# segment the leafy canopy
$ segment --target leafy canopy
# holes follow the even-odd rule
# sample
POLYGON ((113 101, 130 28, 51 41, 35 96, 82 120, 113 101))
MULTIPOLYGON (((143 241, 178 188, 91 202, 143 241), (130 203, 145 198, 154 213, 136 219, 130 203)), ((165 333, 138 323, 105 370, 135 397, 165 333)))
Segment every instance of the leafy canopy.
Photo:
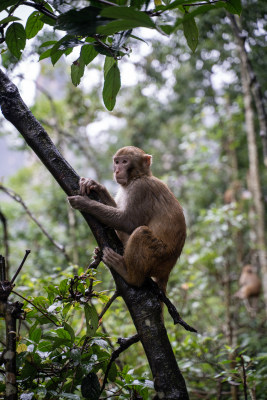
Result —
POLYGON ((142 37, 133 34, 134 28, 148 28, 168 36, 179 29, 183 30, 188 45, 194 53, 198 43, 198 30, 195 17, 205 14, 215 9, 223 8, 232 13, 240 15, 241 11, 241 0, 215 0, 211 3, 207 0, 173 0, 116 0, 110 1, 104 0, 75 2, 68 0, 49 0, 45 1, 35 0, 27 3, 16 0, 1 0, 0 11, 7 11, 7 16, 0 21, 0 43, 7 45, 1 50, 1 54, 5 52, 7 48, 19 60, 25 47, 27 39, 34 38, 43 28, 48 26, 56 31, 62 31, 64 36, 57 40, 43 42, 40 47, 41 51, 40 60, 50 58, 53 65, 64 55, 69 55, 75 47, 80 47, 80 54, 71 67, 71 78, 74 86, 78 86, 84 74, 85 68, 100 53, 110 60, 105 62, 103 97, 104 104, 109 111, 113 110, 116 100, 116 96, 120 88, 120 72, 118 66, 118 61, 131 53, 131 42, 138 40, 144 41, 142 37), (13 13, 24 4, 36 10, 28 17, 25 27, 13 13))

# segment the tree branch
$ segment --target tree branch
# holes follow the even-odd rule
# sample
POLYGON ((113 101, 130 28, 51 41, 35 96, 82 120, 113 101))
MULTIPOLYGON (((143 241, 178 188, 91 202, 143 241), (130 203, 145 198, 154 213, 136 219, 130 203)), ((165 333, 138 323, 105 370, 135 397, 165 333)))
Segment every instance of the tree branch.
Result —
POLYGON ((48 232, 36 218, 28 208, 21 197, 21 196, 16 193, 12 190, 0 184, 0 189, 4 192, 14 200, 20 204, 21 204, 25 211, 34 222, 40 229, 52 244, 59 250, 63 253, 67 261, 69 262, 71 261, 69 256, 66 252, 64 245, 61 244, 55 241, 48 232))
POLYGON ((138 334, 135 335, 130 337, 131 338, 124 339, 120 338, 118 339, 118 343, 120 344, 119 348, 114 351, 113 352, 112 354, 109 362, 106 369, 105 375, 101 389, 100 393, 102 393, 104 389, 108 379, 108 374, 112 365, 112 364, 119 356, 122 352, 126 350, 133 344, 134 344, 141 340, 140 339, 138 334))
POLYGON ((34 8, 43 14, 55 20, 57 20, 57 16, 56 16, 47 9, 41 4, 33 3, 29 1, 24 1, 20 4, 24 5, 29 6, 34 8))
POLYGON ((7 220, 5 216, 1 210, 0 211, 0 219, 2 223, 3 227, 3 242, 5 253, 5 267, 6 277, 8 280, 9 276, 9 246, 8 233, 7 220))

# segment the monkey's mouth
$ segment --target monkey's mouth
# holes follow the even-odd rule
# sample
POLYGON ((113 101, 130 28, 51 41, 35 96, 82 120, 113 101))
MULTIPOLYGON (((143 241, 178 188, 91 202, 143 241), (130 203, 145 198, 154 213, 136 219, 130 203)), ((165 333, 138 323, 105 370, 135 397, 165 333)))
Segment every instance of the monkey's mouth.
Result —
POLYGON ((127 179, 119 177, 116 177, 115 179, 118 184, 122 185, 126 185, 127 183, 127 179))

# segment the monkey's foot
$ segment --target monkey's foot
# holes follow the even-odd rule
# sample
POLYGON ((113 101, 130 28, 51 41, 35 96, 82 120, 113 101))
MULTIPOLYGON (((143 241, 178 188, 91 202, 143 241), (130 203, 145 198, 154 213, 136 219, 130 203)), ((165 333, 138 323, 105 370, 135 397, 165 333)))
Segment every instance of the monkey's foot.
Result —
POLYGON ((109 267, 113 268, 118 272, 125 268, 123 257, 110 248, 106 247, 105 247, 103 251, 102 261, 109 267))

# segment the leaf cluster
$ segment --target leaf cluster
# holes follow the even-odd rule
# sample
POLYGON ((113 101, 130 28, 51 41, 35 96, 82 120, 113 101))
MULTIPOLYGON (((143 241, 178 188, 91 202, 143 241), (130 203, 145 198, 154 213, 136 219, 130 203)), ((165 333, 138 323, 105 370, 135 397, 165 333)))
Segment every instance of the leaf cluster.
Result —
POLYGON ((52 27, 57 32, 62 31, 66 33, 60 40, 48 41, 41 44, 41 48, 47 48, 39 55, 41 60, 49 57, 54 66, 63 55, 68 56, 76 46, 80 49, 80 56, 73 63, 71 69, 71 78, 74 85, 79 85, 87 65, 91 63, 98 54, 114 60, 113 64, 107 72, 110 61, 105 62, 104 73, 103 101, 106 107, 110 112, 114 108, 117 94, 121 86, 118 60, 131 53, 130 45, 133 40, 144 40, 132 34, 134 28, 148 28, 165 35, 169 35, 182 28, 188 45, 194 53, 198 43, 198 30, 195 18, 218 8, 223 8, 233 13, 241 14, 241 0, 216 1, 211 4, 208 0, 203 0, 202 4, 194 0, 189 3, 183 0, 167 1, 163 2, 159 1, 155 2, 153 8, 148 9, 148 1, 122 1, 118 0, 114 2, 98 1, 91 1, 89 6, 83 7, 67 1, 42 1, 34 0, 25 4, 36 10, 28 17, 25 27, 13 13, 24 3, 13 0, 3 0, 0 6, 0 11, 7 11, 7 16, 0 21, 1 43, 6 43, 8 50, 19 60, 26 45, 26 40, 34 38, 46 27, 52 27), (172 23, 169 23, 169 13, 173 14, 172 23))
MULTIPOLYGON (((28 332, 23 329, 20 333, 20 338, 17 345, 18 390, 20 394, 27 394, 27 398, 32 399, 37 397, 41 399, 81 399, 98 400, 102 392, 105 397, 116 393, 124 398, 130 398, 133 391, 142 395, 144 399, 148 399, 149 389, 153 388, 153 383, 146 379, 135 379, 133 371, 126 367, 119 370, 117 364, 113 362, 107 374, 108 384, 106 388, 101 388, 101 383, 107 370, 112 350, 110 339, 107 334, 101 332, 102 319, 100 321, 93 299, 98 299, 101 303, 106 303, 109 297, 95 289, 98 283, 94 273, 88 275, 82 279, 64 277, 65 273, 57 277, 57 285, 50 284, 43 288, 46 295, 24 298, 24 310, 26 314, 25 324, 28 328, 28 332)), ((1 377, 0 383, 1 391, 6 389, 1 377)))

